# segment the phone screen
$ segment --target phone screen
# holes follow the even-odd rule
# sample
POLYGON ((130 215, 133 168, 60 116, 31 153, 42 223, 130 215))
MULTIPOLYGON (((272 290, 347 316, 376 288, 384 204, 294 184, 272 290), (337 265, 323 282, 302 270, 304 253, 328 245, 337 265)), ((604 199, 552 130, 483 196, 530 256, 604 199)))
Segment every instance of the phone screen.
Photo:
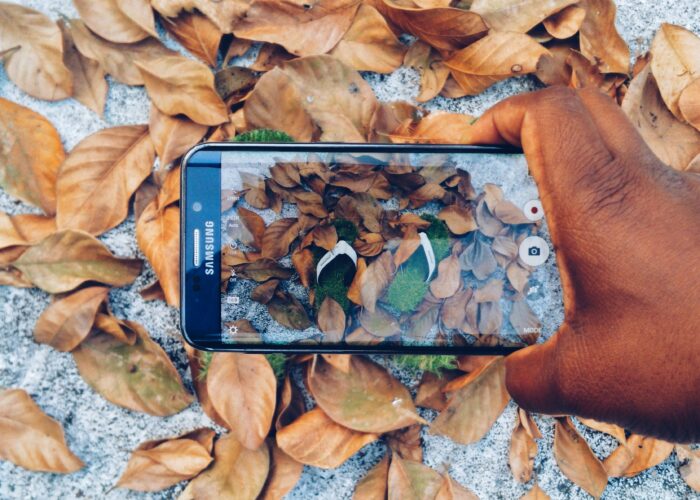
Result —
POLYGON ((221 343, 233 346, 237 344, 333 346, 515 346, 529 344, 552 333, 561 321, 561 289, 552 247, 537 190, 522 154, 461 153, 455 150, 431 152, 403 150, 375 153, 343 151, 225 151, 221 151, 221 281, 221 343))

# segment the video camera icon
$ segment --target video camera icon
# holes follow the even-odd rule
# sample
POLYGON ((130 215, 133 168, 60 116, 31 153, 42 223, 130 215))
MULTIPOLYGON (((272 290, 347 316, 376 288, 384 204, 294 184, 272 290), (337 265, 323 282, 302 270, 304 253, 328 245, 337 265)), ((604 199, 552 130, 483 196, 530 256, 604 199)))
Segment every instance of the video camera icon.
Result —
POLYGON ((543 238, 536 236, 530 236, 523 240, 519 247, 519 257, 524 263, 530 266, 539 266, 545 263, 549 256, 550 252, 548 244, 543 238))

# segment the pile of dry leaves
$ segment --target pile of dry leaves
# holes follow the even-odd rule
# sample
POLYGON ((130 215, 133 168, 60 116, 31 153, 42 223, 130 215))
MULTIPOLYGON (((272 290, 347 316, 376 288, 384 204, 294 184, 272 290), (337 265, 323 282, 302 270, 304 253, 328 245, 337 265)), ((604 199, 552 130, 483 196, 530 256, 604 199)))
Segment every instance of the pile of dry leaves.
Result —
MULTIPOLYGON (((680 26, 662 25, 648 55, 638 58, 630 75, 629 50, 614 28, 615 8, 612 0, 473 0, 319 0, 307 3, 284 0, 74 0, 81 18, 54 22, 39 12, 14 4, 0 3, 0 58, 10 79, 29 95, 50 101, 73 97, 100 114, 104 109, 107 86, 105 75, 129 85, 144 85, 152 101, 150 124, 108 128, 88 136, 66 155, 55 128, 39 114, 0 97, 0 186, 11 195, 41 209, 44 215, 0 215, 0 284, 41 288, 55 297, 36 325, 35 340, 72 353, 82 376, 95 390, 117 405, 155 415, 175 414, 193 402, 170 359, 139 324, 109 312, 108 288, 129 285, 141 271, 141 261, 114 257, 97 237, 120 224, 134 207, 137 242, 159 278, 143 295, 178 306, 179 157, 198 141, 226 139, 243 131, 265 127, 281 129, 299 141, 413 141, 459 143, 469 136, 469 116, 426 113, 408 103, 379 103, 358 71, 389 72, 405 64, 421 72, 420 100, 475 94, 504 78, 533 73, 545 84, 598 87, 619 101, 657 155, 676 169, 700 170, 700 39, 680 26), (195 56, 190 59, 168 49, 157 39, 156 20, 195 56), (252 68, 228 67, 228 62, 257 42, 263 46, 252 68)), ((318 405, 307 412, 288 373, 279 384, 265 356, 197 353, 189 349, 197 396, 207 414, 231 432, 215 440, 215 431, 202 428, 181 436, 142 443, 134 452, 117 486, 140 490, 160 489, 193 477, 182 497, 278 498, 294 486, 304 464, 334 468, 367 443, 382 438, 393 451, 356 487, 357 498, 468 498, 471 494, 447 476, 421 464, 420 426, 427 424, 417 413, 414 404, 439 410, 429 430, 466 444, 482 438, 508 402, 501 358, 461 358, 458 371, 423 375, 415 404, 407 390, 381 366, 363 357, 313 356, 290 360, 305 372, 306 387, 318 405)), ((557 419, 554 455, 564 474, 594 496, 601 496, 609 477, 631 476, 668 458, 675 446, 592 421, 583 423, 614 436, 621 445, 601 463, 567 418, 557 419)), ((9 389, 0 391, 0 457, 32 470, 73 472, 84 465, 66 446, 60 425, 45 415, 23 390, 9 389)), ((530 416, 521 410, 513 432, 509 462, 517 481, 530 481, 539 434, 530 416)), ((677 447, 684 479, 695 489, 700 488, 700 456, 689 448, 677 447)), ((547 497, 535 484, 527 497, 547 497)))

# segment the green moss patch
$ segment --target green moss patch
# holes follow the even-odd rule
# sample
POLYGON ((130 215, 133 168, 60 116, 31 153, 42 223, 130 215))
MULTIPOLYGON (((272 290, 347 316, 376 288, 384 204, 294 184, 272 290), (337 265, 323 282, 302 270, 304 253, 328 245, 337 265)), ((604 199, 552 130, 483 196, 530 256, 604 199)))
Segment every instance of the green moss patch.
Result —
POLYGON ((457 367, 456 356, 448 355, 398 355, 393 357, 394 362, 400 367, 412 371, 428 371, 440 375, 441 370, 454 369, 457 367))
POLYGON ((247 142, 270 143, 286 143, 295 142, 293 138, 284 132, 270 129, 257 129, 240 134, 231 139, 231 142, 247 142))

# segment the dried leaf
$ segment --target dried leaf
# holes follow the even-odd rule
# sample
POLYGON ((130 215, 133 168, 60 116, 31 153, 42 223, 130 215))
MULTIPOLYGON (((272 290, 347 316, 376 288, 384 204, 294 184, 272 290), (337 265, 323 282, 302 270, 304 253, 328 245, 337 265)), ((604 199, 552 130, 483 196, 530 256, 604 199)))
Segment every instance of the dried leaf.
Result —
POLYGON ((430 434, 444 435, 461 444, 469 444, 480 440, 488 431, 506 406, 510 398, 505 387, 505 365, 504 358, 498 357, 480 369, 451 382, 450 387, 456 389, 450 398, 447 408, 439 414, 430 427, 430 434))
MULTIPOLYGON (((48 214, 54 214, 56 210, 56 195, 55 190, 56 178, 60 167, 65 158, 65 153, 58 132, 43 116, 27 108, 0 97, 0 186, 10 194, 41 208, 48 214), (37 148, 38 142, 43 147, 37 148)), ((0 6, 0 15, 2 15, 5 6, 0 6)), ((8 73, 10 66, 6 66, 8 73)))
POLYGON ((315 278, 315 270, 313 253, 308 249, 303 249, 293 252, 291 257, 294 267, 299 275, 300 282, 307 288, 310 288, 315 278))
POLYGON ((496 271, 498 265, 494 256, 491 246, 478 237, 462 252, 459 258, 459 263, 461 271, 471 271, 477 279, 482 280, 487 278, 496 271))
POLYGON ((105 40, 94 34, 79 20, 69 20, 71 34, 78 49, 85 57, 99 62, 105 72, 124 84, 131 85, 144 85, 144 80, 136 64, 137 62, 148 64, 153 60, 168 55, 175 55, 174 51, 168 49, 158 40, 154 38, 148 38, 136 44, 118 44, 105 40))
POLYGON ((494 83, 512 76, 518 76, 534 72, 537 68, 537 63, 541 56, 548 53, 547 49, 525 34, 506 32, 492 32, 487 36, 463 49, 456 52, 444 62, 453 70, 452 75, 468 95, 476 95, 494 83))
POLYGON ((365 4, 361 4, 352 24, 343 37, 329 54, 359 71, 371 71, 381 73, 390 73, 401 66, 406 49, 393 32, 382 15, 372 6, 365 4))
POLYGON ((208 130, 207 126, 198 124, 183 116, 170 116, 161 112, 156 106, 151 105, 149 127, 150 136, 162 165, 168 165, 188 151, 192 147, 201 141, 208 130))
POLYGON ((190 52, 201 59, 210 66, 215 67, 217 63, 220 42, 223 35, 212 21, 203 15, 196 12, 191 13, 181 13, 177 18, 166 20, 163 24, 167 31, 172 35, 190 52))
POLYGON ((317 321, 320 329, 325 335, 323 342, 334 343, 341 343, 345 332, 346 316, 344 310, 336 301, 327 296, 323 301, 319 309, 317 321))
POLYGON ((511 32, 526 33, 550 16, 560 11, 569 5, 574 4, 578 0, 475 0, 471 5, 470 10, 480 15, 492 30, 503 32, 511 32))
POLYGON ((138 61, 134 62, 140 71, 149 95, 157 108, 164 113, 171 115, 183 114, 195 122, 204 125, 218 125, 228 121, 228 109, 214 88, 214 76, 208 68, 202 64, 178 55, 169 55, 156 58, 145 63, 138 61))
POLYGON ((549 34, 558 39, 566 39, 575 35, 579 30, 586 15, 586 10, 578 5, 570 5, 555 13, 543 21, 543 25, 549 34))
POLYGON ((594 454, 586 442, 577 432, 570 419, 566 418, 558 418, 555 424, 554 453, 557 464, 564 475, 594 497, 599 498, 603 493, 607 485, 608 476, 601 462, 594 454))
POLYGON ((431 372, 424 372, 421 378, 418 388, 415 401, 417 406, 433 409, 438 411, 442 411, 447 407, 448 399, 443 389, 445 385, 459 376, 462 372, 455 370, 446 371, 442 370, 439 375, 431 372))
POLYGON ((420 92, 416 99, 419 102, 426 102, 437 96, 444 86, 450 73, 448 68, 444 63, 437 51, 431 48, 428 44, 419 40, 414 42, 405 54, 404 65, 416 69, 420 74, 421 79, 420 86, 420 92))
POLYGON ((263 257, 271 259, 279 259, 285 256, 289 253, 289 248, 292 243, 299 236, 299 223, 297 218, 284 218, 273 221, 266 229, 262 237, 262 253, 263 257))
POLYGON ((519 500, 550 500, 550 497, 535 483, 532 488, 524 495, 519 500))
POLYGON ((433 469, 419 462, 403 459, 394 452, 388 474, 387 500, 402 500, 408 498, 420 500, 427 500, 435 498, 443 482, 440 474, 433 469))
POLYGON ((141 41, 150 35, 157 36, 154 23, 153 13, 150 7, 139 10, 140 18, 140 23, 135 22, 123 11, 118 4, 133 5, 136 0, 74 0, 74 4, 80 16, 88 27, 95 33, 105 39, 115 43, 133 43, 141 41), (140 24, 144 24, 148 26, 147 32, 140 24))
POLYGON ((670 455, 674 448, 673 444, 659 439, 632 434, 621 444, 604 460, 603 465, 607 474, 611 477, 632 477, 665 461, 670 455))
POLYGON ((658 85, 660 93, 669 110, 680 120, 684 120, 679 104, 680 97, 685 88, 694 80, 700 77, 700 37, 685 28, 667 23, 663 23, 654 38, 651 48, 651 70, 658 85))
POLYGON ((116 487, 147 492, 162 490, 195 476, 207 467, 212 461, 211 455, 215 431, 208 429, 202 428, 177 437, 153 440, 140 443, 132 453, 125 470, 117 482, 116 487))
POLYGON ((510 322, 516 332, 516 334, 528 344, 532 344, 536 341, 540 334, 542 325, 539 319, 532 310, 526 300, 522 299, 514 302, 509 317, 510 322))
POLYGON ((263 239, 266 228, 264 220, 258 214, 243 207, 237 207, 237 213, 243 225, 251 235, 253 241, 251 242, 253 247, 259 250, 263 249, 263 239))
POLYGON ((194 500, 211 498, 255 500, 262 490, 270 467, 270 459, 267 445, 263 444, 257 450, 250 450, 241 445, 233 434, 226 434, 215 443, 214 454, 214 465, 202 473, 189 483, 178 500, 194 500))
POLYGON ((269 473, 263 490, 259 497, 262 500, 276 500, 281 499, 294 488, 301 476, 303 469, 303 464, 297 461, 284 452, 272 439, 270 445, 271 456, 269 473))
POLYGON ((445 221, 450 231, 454 234, 459 235, 463 235, 471 231, 475 231, 478 227, 472 211, 470 207, 453 204, 444 208, 439 212, 437 217, 445 221))
POLYGON ((71 34, 65 22, 61 20, 59 24, 64 38, 64 61, 73 76, 73 97, 81 103, 102 117, 106 102, 108 87, 103 70, 98 62, 84 56, 77 50, 71 34))
POLYGON ((149 337, 145 329, 137 323, 129 322, 130 327, 136 332, 137 338, 133 345, 124 344, 109 334, 95 331, 72 352, 74 360, 83 379, 96 391, 106 399, 116 405, 157 416, 168 416, 179 412, 191 404, 193 398, 185 389, 178 373, 165 351, 149 337))
POLYGON ((678 469, 683 480, 696 492, 700 492, 700 452, 690 450, 690 446, 676 445, 676 451, 679 461, 688 461, 678 469))
POLYGON ((299 141, 302 136, 308 140, 313 134, 310 122, 321 130, 320 141, 365 142, 369 133, 371 120, 377 105, 376 99, 370 87, 359 73, 331 56, 322 55, 302 58, 283 63, 277 68, 262 76, 255 89, 246 102, 245 113, 249 125, 254 128, 273 128, 283 130, 299 141))
POLYGON ((321 408, 317 407, 278 431, 276 437, 278 446, 294 459, 308 465, 324 468, 334 468, 338 467, 365 445, 378 439, 378 434, 358 432, 339 425, 328 417, 321 408))
POLYGON ((136 342, 137 336, 138 324, 135 325, 133 321, 118 319, 110 313, 106 314, 98 312, 94 319, 94 329, 111 335, 122 343, 132 345, 136 342))
POLYGON ((578 4, 586 10, 586 15, 580 27, 579 36, 581 51, 589 60, 596 61, 602 73, 618 73, 627 74, 629 70, 630 51, 627 45, 617 31, 615 24, 616 8, 613 0, 583 0, 578 4))
POLYGON ((28 246, 37 243, 43 239, 56 231, 55 219, 47 216, 31 214, 20 214, 11 216, 0 211, 0 249, 8 249, 12 247, 28 246))
POLYGON ((315 227, 313 231, 312 230, 314 244, 319 247, 329 251, 333 250, 338 241, 337 229, 332 225, 320 225, 315 227))
POLYGON ((360 296, 362 301, 362 305, 371 313, 375 312, 377 300, 382 296, 386 288, 392 280, 395 269, 391 252, 386 251, 369 264, 366 271, 362 275, 360 281, 360 296))
POLYGON ((6 52, 4 58, 5 62, 4 66, 8 76, 20 89, 32 96, 41 99, 53 101, 67 98, 73 94, 73 86, 71 72, 65 65, 63 59, 63 46, 61 33, 57 25, 45 15, 35 10, 19 5, 3 2, 0 6, 0 52, 6 52), (19 47, 15 52, 8 50, 19 47))
POLYGON ((374 500, 386 498, 388 474, 389 468, 389 456, 385 455, 383 459, 379 462, 356 484, 352 499, 355 500, 374 500))
POLYGON ((537 444, 527 429, 523 424, 520 417, 520 412, 516 418, 516 425, 513 431, 509 451, 509 465, 514 478, 521 483, 526 483, 530 481, 534 466, 534 462, 537 452, 537 444))
POLYGON ((76 229, 98 235, 120 224, 128 214, 130 198, 150 173, 155 159, 155 150, 145 125, 132 125, 104 129, 83 139, 71 152, 61 167, 56 186, 57 200, 57 225, 59 229, 76 229))
POLYGON ((99 307, 107 298, 109 289, 105 287, 88 287, 58 300, 49 305, 43 312, 36 323, 34 331, 35 342, 48 344, 60 351, 71 351, 89 334, 99 307))
POLYGON ((180 267, 179 256, 180 234, 180 211, 178 205, 169 205, 163 209, 159 208, 158 200, 154 200, 146 208, 138 220, 136 226, 136 238, 140 248, 153 267, 159 280, 168 304, 174 307, 178 307, 180 303, 180 267))
POLYGON ((183 10, 191 11, 196 9, 204 14, 217 25, 218 29, 224 33, 231 33, 240 20, 246 13, 252 1, 253 0, 229 0, 225 1, 203 0, 151 0, 152 7, 165 17, 175 17, 183 10))
POLYGON ((380 366, 362 356, 352 356, 350 373, 345 373, 321 359, 307 372, 307 381, 309 389, 321 409, 332 419, 341 425, 357 431, 371 433, 382 433, 401 428, 423 420, 417 414, 410 395, 405 387, 380 366), (347 405, 348 398, 352 398, 353 404, 347 405))
POLYGON ((445 474, 440 488, 434 500, 479 500, 477 495, 476 495, 471 491, 453 480, 449 475, 445 474))
POLYGON ((9 461, 28 470, 61 473, 70 473, 81 469, 84 465, 82 461, 68 449, 61 425, 55 420, 44 414, 40 408, 23 389, 5 389, 0 391, 0 451, 0 459, 9 461))
POLYGON ((124 286, 131 283, 140 274, 141 262, 137 259, 124 259, 115 257, 100 241, 86 233, 69 230, 65 230, 54 233, 30 248, 19 257, 14 265, 23 275, 37 286, 50 293, 60 293, 70 291, 87 281, 94 281, 113 286, 124 286))
POLYGON ((439 299, 443 299, 453 296, 460 289, 462 282, 459 260, 454 253, 438 264, 438 274, 436 279, 431 282, 430 290, 435 297, 439 299))
POLYGON ((288 279, 292 276, 292 271, 279 265, 275 260, 264 258, 260 258, 250 263, 238 264, 235 265, 235 269, 239 277, 246 279, 251 279, 259 282, 263 282, 272 278, 283 279, 288 279))
POLYGON ((597 421, 592 419, 588 419, 577 417, 577 420, 586 426, 594 430, 608 434, 617 439, 620 443, 624 444, 627 440, 626 435, 624 429, 616 425, 597 421))
POLYGON ((439 50, 446 51, 457 50, 472 43, 486 34, 488 28, 481 17, 476 13, 460 9, 445 7, 424 9, 406 6, 394 0, 384 0, 385 15, 404 31, 417 37, 439 50))
POLYGON ((243 446, 251 450, 257 449, 262 446, 271 426, 276 400, 276 378, 270 365, 265 356, 256 354, 226 353, 215 353, 213 357, 207 373, 207 391, 214 408, 232 430, 232 432, 243 446))
POLYGON ((303 56, 325 54, 337 45, 343 35, 350 27, 358 7, 358 0, 331 0, 321 3, 303 4, 289 0, 256 0, 248 11, 246 17, 235 28, 234 33, 236 37, 279 44, 292 54, 303 56))
POLYGON ((700 133, 692 127, 675 119, 663 101, 655 79, 651 72, 650 66, 647 66, 633 79, 622 104, 622 108, 654 153, 665 163, 678 170, 684 170, 700 152, 700 133))
POLYGON ((697 130, 700 131, 700 77, 689 84, 683 91, 680 96, 678 103, 680 111, 684 119, 697 130))

